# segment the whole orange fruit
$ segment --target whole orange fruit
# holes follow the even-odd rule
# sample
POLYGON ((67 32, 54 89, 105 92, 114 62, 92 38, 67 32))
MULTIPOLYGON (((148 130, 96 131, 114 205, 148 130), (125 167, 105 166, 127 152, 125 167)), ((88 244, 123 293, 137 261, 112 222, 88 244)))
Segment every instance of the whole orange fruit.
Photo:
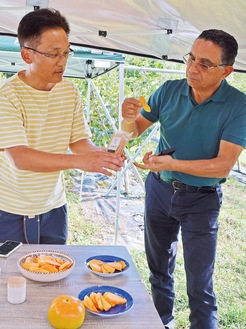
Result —
POLYGON ((77 329, 83 324, 85 316, 86 311, 83 302, 79 299, 75 297, 67 295, 61 295, 53 299, 49 306, 48 313, 48 319, 51 324, 54 328, 61 329, 77 329))

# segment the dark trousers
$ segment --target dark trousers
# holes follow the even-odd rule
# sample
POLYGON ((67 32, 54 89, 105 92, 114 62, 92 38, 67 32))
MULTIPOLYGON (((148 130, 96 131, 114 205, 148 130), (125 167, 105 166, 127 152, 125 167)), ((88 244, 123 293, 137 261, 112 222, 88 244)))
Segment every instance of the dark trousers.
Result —
POLYGON ((222 192, 220 184, 215 191, 208 191, 190 192, 179 190, 175 191, 171 185, 159 179, 157 175, 153 173, 149 173, 146 182, 145 223, 145 244, 147 259, 150 270, 150 280, 153 300, 157 310, 164 324, 165 328, 174 329, 174 272, 176 257, 178 237, 180 229, 183 243, 183 252, 187 285, 187 292, 189 301, 191 329, 217 329, 218 327, 216 298, 213 289, 213 277, 217 238, 219 210, 222 203, 222 192))
MULTIPOLYGON (((40 223, 40 244, 65 244, 67 239, 68 231, 68 221, 67 206, 66 204, 61 207, 53 209, 46 213, 39 215, 40 223)), ((20 241, 24 243, 27 243, 24 232, 24 216, 8 213, 0 210, 0 242, 4 242, 6 240, 13 240, 20 241)))

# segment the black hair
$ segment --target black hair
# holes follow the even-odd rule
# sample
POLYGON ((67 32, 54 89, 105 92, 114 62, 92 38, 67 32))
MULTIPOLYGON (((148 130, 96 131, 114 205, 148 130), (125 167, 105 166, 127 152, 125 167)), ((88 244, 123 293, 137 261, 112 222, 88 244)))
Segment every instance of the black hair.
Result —
POLYGON ((21 48, 26 44, 26 42, 35 44, 36 46, 39 41, 41 34, 45 31, 49 29, 56 28, 61 28, 65 31, 68 36, 70 31, 69 23, 65 17, 61 15, 59 11, 54 9, 45 8, 36 10, 30 12, 23 17, 20 22, 18 28, 17 34, 21 48))
POLYGON ((203 39, 209 41, 210 41, 217 45, 221 48, 221 60, 223 64, 226 64, 231 66, 234 64, 236 56, 237 56, 238 48, 238 44, 236 40, 233 36, 222 30, 214 29, 210 29, 202 32, 197 38, 198 39, 203 39))

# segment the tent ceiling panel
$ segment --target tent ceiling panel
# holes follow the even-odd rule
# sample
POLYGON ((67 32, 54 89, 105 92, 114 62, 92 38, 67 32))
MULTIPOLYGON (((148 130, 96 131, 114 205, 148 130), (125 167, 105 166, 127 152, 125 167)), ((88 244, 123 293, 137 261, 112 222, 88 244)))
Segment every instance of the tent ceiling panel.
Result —
POLYGON ((235 67, 238 70, 246 72, 246 40, 245 36, 246 24, 245 14, 246 10, 246 0, 240 0, 235 1, 221 0, 216 1, 212 0, 201 1, 193 0, 74 0, 67 1, 62 0, 0 0, 0 33, 16 35, 18 23, 22 17, 36 6, 56 8, 64 14, 70 22, 71 29, 70 44, 91 48, 101 49, 116 52, 169 60, 182 61, 182 56, 189 51, 194 40, 202 30, 212 28, 222 29, 235 36, 239 44, 239 52, 235 67))

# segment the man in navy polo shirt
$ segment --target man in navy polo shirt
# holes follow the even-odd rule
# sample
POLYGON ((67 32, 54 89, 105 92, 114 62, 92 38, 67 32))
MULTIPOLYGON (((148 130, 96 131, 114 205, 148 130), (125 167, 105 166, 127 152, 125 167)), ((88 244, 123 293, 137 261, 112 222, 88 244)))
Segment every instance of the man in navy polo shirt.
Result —
POLYGON ((134 137, 138 137, 155 122, 160 121, 160 139, 155 155, 150 152, 146 153, 143 159, 143 164, 135 163, 137 167, 150 170, 146 182, 145 221, 145 246, 150 273, 150 278, 153 300, 165 327, 169 329, 174 329, 174 273, 178 236, 181 228, 187 284, 187 292, 189 300, 191 329, 218 329, 218 320, 216 299, 213 289, 213 277, 218 227, 218 219, 222 198, 221 185, 225 180, 240 154, 246 145, 246 95, 228 84, 225 78, 233 72, 233 66, 238 49, 238 44, 234 37, 223 31, 213 29, 202 32, 195 41, 189 53, 183 57, 187 66, 186 79, 167 81, 152 94, 148 101, 151 111, 145 111, 137 99, 127 98, 122 105, 122 129, 129 132, 134 132, 134 137), (175 148, 173 155, 158 156, 160 152, 169 148, 175 148))

